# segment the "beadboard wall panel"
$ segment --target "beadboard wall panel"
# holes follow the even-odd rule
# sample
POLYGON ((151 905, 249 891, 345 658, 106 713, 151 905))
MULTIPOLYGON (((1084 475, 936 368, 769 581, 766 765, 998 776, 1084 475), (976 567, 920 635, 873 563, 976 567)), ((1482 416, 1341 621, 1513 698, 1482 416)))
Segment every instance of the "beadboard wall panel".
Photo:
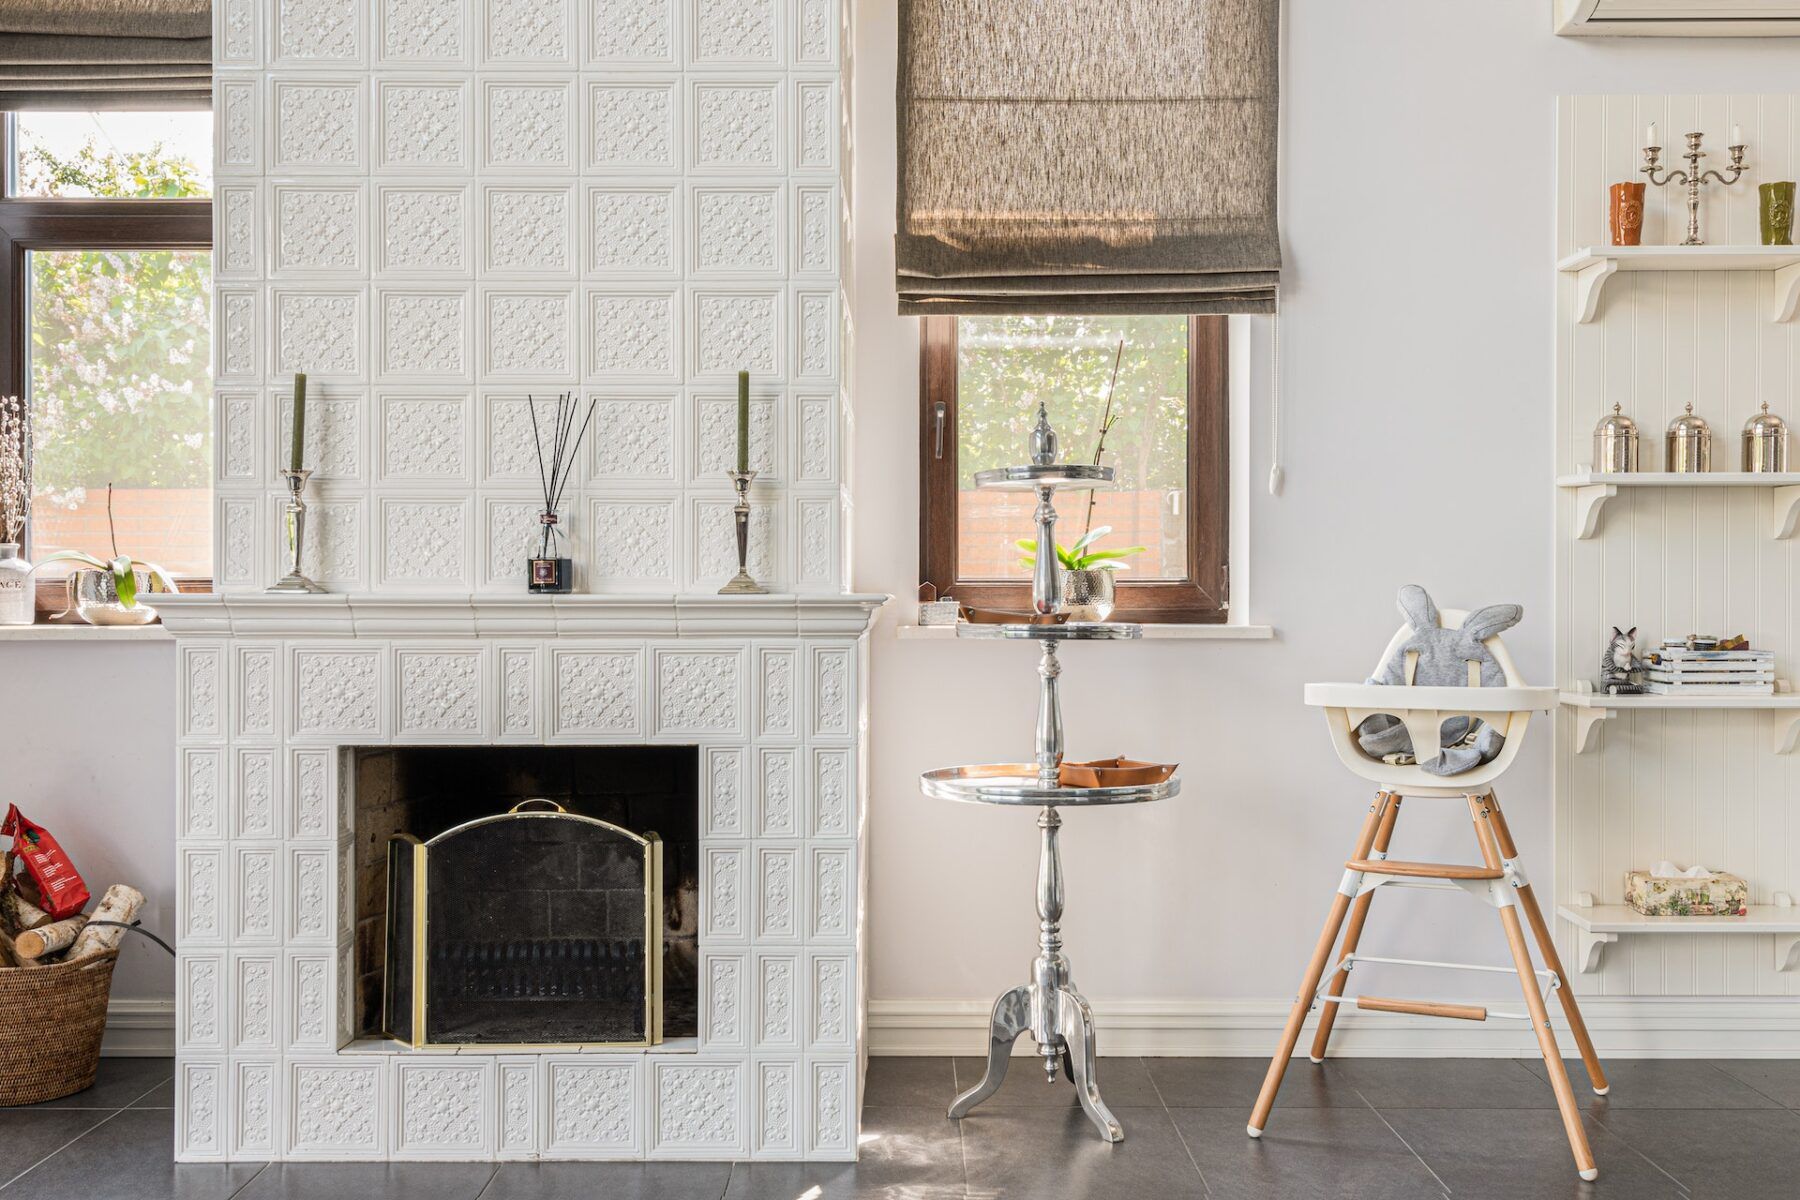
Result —
MULTIPOLYGON (((1576 755, 1573 714, 1563 709, 1556 718, 1556 901, 1567 904, 1585 890, 1603 904, 1623 904, 1624 872, 1664 859, 1742 874, 1757 905, 1800 888, 1800 775, 1794 756, 1772 753, 1783 713, 1749 711, 1621 712, 1598 729, 1592 751, 1576 755)), ((1800 324, 1771 322, 1772 282, 1765 272, 1621 272, 1608 281, 1593 322, 1577 323, 1574 275, 1558 274, 1555 432, 1559 475, 1590 465, 1592 428, 1615 402, 1640 424, 1644 469, 1664 469, 1663 429, 1688 404, 1713 427, 1713 467, 1737 470, 1742 426, 1764 402, 1791 422, 1800 419, 1800 324)), ((1800 542, 1771 538, 1772 498, 1764 488, 1619 489, 1592 540, 1574 539, 1572 493, 1559 493, 1555 523, 1556 661, 1560 686, 1597 680, 1604 641, 1612 626, 1638 626, 1641 646, 1688 632, 1749 635, 1752 645, 1776 651, 1778 677, 1793 680, 1800 647, 1800 542)), ((1659 124, 1665 165, 1679 166, 1685 131, 1705 132, 1703 167, 1725 167, 1731 126, 1742 125, 1748 170, 1739 184, 1704 188, 1701 236, 1711 245, 1759 243, 1757 183, 1794 178, 1800 169, 1800 97, 1786 95, 1564 96, 1557 112, 1557 257, 1607 242, 1606 201, 1611 182, 1639 179, 1646 125, 1659 124)), ((1774 969, 1772 937, 1624 936, 1605 949, 1598 973, 1571 977, 1582 993, 1612 996, 1740 996, 1800 994, 1800 978, 1774 969)), ((1676 244, 1686 235, 1685 188, 1647 188, 1643 244, 1676 244)), ((1565 962, 1576 962, 1574 930, 1557 922, 1565 962)))
POLYGON ((521 593, 542 499, 525 398, 569 391, 601 402, 561 506, 578 591, 712 592, 735 571, 726 468, 733 462, 735 371, 754 372, 753 569, 773 591, 836 592, 844 585, 841 367, 848 155, 841 152, 841 0, 219 0, 216 11, 218 426, 216 562, 224 591, 256 592, 279 575, 292 374, 309 374, 306 465, 313 469, 307 570, 336 591, 521 593))

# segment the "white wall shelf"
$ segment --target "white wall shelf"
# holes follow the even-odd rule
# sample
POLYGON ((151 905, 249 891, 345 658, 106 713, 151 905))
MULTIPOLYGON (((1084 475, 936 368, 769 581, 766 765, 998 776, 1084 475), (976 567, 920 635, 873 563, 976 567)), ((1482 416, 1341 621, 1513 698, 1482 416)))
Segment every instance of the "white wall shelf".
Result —
POLYGON ((130 626, 94 626, 83 623, 55 624, 38 623, 26 626, 0 626, 0 642, 86 642, 113 641, 143 643, 173 641, 171 633, 161 624, 130 626))
POLYGON ((1778 710, 1784 713, 1773 749, 1776 754, 1791 754, 1800 735, 1800 696, 1789 691, 1787 681, 1777 681, 1777 694, 1756 696, 1703 695, 1685 696, 1657 695, 1610 695, 1587 690, 1564 690, 1559 695, 1560 704, 1575 710, 1575 730, 1574 749, 1577 754, 1587 753, 1593 746, 1601 723, 1614 717, 1618 711, 1657 710, 1667 711, 1728 709, 1745 710, 1778 710))
POLYGON ((1558 271, 1577 275, 1576 320, 1584 325, 1594 320, 1605 283, 1618 271, 1757 271, 1770 273, 1774 284, 1769 318, 1776 323, 1793 319, 1800 296, 1800 247, 1755 246, 1590 246, 1579 249, 1557 262, 1558 271))
POLYGON ((1650 488, 1751 487, 1769 489, 1774 500, 1771 536, 1778 540, 1792 538, 1800 521, 1800 472, 1754 472, 1724 471, 1700 473, 1648 472, 1603 473, 1585 469, 1556 479, 1557 486, 1574 492, 1574 536, 1579 540, 1591 539, 1598 531, 1601 512, 1621 487, 1650 488))
POLYGON ((1591 893, 1579 893, 1577 904, 1559 906, 1558 914, 1577 929, 1578 970, 1585 975, 1599 971, 1605 945, 1615 944, 1620 935, 1688 935, 1719 936, 1774 935, 1774 970, 1784 972, 1800 968, 1800 910, 1785 893, 1777 892, 1774 905, 1749 905, 1747 914, 1740 917, 1653 917, 1643 915, 1627 905, 1593 905, 1591 893))

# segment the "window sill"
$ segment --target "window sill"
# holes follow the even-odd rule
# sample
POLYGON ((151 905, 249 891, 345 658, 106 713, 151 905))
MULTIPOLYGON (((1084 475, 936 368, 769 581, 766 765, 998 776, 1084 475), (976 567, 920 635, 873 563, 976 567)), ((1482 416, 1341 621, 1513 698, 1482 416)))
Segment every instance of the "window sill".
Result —
POLYGON ((173 640, 173 636, 166 627, 159 623, 135 626, 96 626, 83 623, 39 623, 27 626, 0 626, 0 642, 74 642, 119 641, 144 643, 173 640))
MULTIPOLYGON (((1276 631, 1272 626, 1251 624, 1181 624, 1147 623, 1142 625, 1142 637, 1146 640, 1221 640, 1242 641, 1275 639, 1276 631)), ((902 624, 894 627, 896 636, 901 640, 931 640, 944 641, 975 640, 957 638, 955 625, 922 626, 915 624, 902 624)))

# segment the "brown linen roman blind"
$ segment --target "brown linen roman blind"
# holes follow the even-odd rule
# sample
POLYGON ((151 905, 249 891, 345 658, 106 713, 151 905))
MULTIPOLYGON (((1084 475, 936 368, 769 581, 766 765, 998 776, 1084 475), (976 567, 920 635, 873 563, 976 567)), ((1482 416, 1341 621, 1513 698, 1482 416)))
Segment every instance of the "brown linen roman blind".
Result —
POLYGON ((899 0, 897 283, 902 314, 1211 313, 1272 312, 1280 264, 1276 206, 1279 0, 899 0))
POLYGON ((199 109, 211 106, 211 0, 0 0, 0 109, 199 109))

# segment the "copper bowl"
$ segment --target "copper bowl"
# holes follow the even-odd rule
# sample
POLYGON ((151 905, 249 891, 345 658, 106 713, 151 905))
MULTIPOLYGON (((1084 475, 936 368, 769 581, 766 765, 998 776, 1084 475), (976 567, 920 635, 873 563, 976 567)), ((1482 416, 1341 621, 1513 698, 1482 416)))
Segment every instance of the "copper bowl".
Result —
POLYGON ((974 624, 1013 625, 1027 624, 1032 625, 1055 625, 1067 623, 1070 619, 1070 614, 1063 612, 1044 614, 1011 612, 1000 610, 979 609, 963 605, 959 613, 965 622, 974 624))
POLYGON ((1141 762, 1119 757, 1085 762, 1063 762, 1059 770, 1059 782, 1060 786, 1083 788, 1133 786, 1165 782, 1173 776, 1179 765, 1141 762))

